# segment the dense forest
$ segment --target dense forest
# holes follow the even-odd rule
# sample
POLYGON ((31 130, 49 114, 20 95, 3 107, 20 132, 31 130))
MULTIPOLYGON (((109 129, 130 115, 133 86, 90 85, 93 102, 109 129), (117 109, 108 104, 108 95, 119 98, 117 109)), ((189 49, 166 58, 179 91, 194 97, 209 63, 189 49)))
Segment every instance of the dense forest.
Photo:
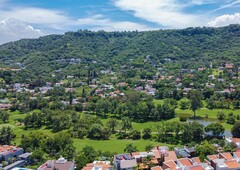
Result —
MULTIPOLYGON (((45 78, 51 75, 48 73, 54 71, 61 69, 62 73, 72 71, 83 67, 87 68, 94 67, 97 71, 110 68, 116 71, 122 66, 128 64, 134 67, 143 67, 143 62, 146 56, 150 56, 152 59, 151 61, 155 67, 160 63, 166 62, 166 59, 182 63, 183 67, 190 67, 192 62, 200 66, 208 62, 216 60, 217 64, 227 60, 237 64, 240 53, 240 25, 231 25, 227 27, 217 28, 190 28, 179 30, 164 30, 140 32, 136 31, 132 32, 109 32, 101 31, 95 32, 84 30, 80 30, 76 32, 68 32, 63 35, 52 35, 41 37, 37 39, 25 39, 15 42, 5 44, 0 46, 0 62, 3 67, 17 68, 21 67, 31 72, 25 73, 28 78, 33 78, 40 75, 45 78)), ((88 74, 80 70, 79 74, 88 74)))

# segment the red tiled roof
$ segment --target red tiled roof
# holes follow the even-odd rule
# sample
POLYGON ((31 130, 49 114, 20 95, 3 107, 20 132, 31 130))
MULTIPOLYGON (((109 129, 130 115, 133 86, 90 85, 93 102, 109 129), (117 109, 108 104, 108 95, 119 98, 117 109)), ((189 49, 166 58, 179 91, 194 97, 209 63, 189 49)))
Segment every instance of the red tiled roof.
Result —
POLYGON ((234 152, 235 155, 239 158, 240 158, 240 152, 234 152))
POLYGON ((169 151, 168 154, 169 155, 165 157, 165 161, 167 161, 171 160, 176 161, 177 159, 177 157, 175 151, 169 151))
POLYGON ((195 166, 189 167, 189 170, 204 170, 206 169, 201 166, 202 165, 197 165, 195 166))
POLYGON ((228 152, 224 152, 226 153, 221 153, 219 154, 219 158, 223 158, 227 160, 233 160, 233 159, 232 155, 228 152))
POLYGON ((175 162, 173 161, 169 161, 162 163, 169 168, 171 170, 176 170, 176 166, 177 166, 175 162))
POLYGON ((198 158, 200 157, 196 157, 192 158, 193 161, 200 164, 202 163, 200 159, 198 158))
POLYGON ((218 159, 217 155, 208 155, 207 157, 210 161, 213 160, 218 159))
POLYGON ((192 166, 192 162, 188 159, 190 158, 182 158, 178 160, 183 166, 192 166))
POLYGON ((159 166, 154 166, 156 167, 152 167, 151 170, 164 170, 159 166))
POLYGON ((240 164, 235 160, 231 161, 225 161, 225 163, 227 166, 227 167, 231 169, 236 168, 240 168, 240 164))

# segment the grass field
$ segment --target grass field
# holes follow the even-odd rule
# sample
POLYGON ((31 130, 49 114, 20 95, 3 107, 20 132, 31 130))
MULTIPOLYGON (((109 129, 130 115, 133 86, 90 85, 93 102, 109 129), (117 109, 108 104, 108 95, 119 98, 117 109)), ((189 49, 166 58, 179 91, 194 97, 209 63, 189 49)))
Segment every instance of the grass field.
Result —
MULTIPOLYGON (((104 141, 100 141, 85 139, 74 139, 74 144, 78 151, 82 148, 87 145, 94 146, 94 148, 104 151, 110 151, 123 152, 123 150, 126 146, 127 144, 132 143, 137 146, 139 150, 144 150, 144 149, 147 144, 158 145, 166 145, 168 144, 163 144, 148 140, 119 140, 114 137, 114 136, 109 139, 111 140, 104 141)), ((24 129, 24 125, 19 125, 19 123, 15 120, 20 118, 24 119, 26 115, 18 112, 11 112, 10 114, 10 118, 9 123, 5 124, 0 124, 0 127, 5 126, 10 126, 13 130, 16 135, 16 139, 13 142, 13 144, 19 145, 21 141, 22 134, 26 135, 35 130, 31 129, 24 129)), ((226 115, 227 117, 227 114, 232 112, 236 115, 240 115, 240 111, 238 110, 227 110, 215 109, 211 110, 204 108, 196 111, 198 117, 199 116, 205 118, 207 114, 207 118, 208 117, 206 120, 215 121, 213 122, 217 121, 217 114, 219 111, 223 111, 226 115)), ((140 130, 141 131, 145 128, 150 128, 154 133, 156 130, 156 125, 160 123, 161 122, 151 122, 139 123, 133 122, 132 124, 134 129, 140 130)), ((179 116, 189 116, 189 117, 193 115, 193 112, 190 110, 184 110, 176 109, 176 118, 169 120, 168 121, 168 122, 175 121, 179 121, 179 116)), ((40 131, 48 135, 53 135, 55 134, 50 131, 52 130, 47 129, 43 127, 37 130, 40 131)), ((232 126, 226 123, 221 123, 224 127, 227 130, 231 130, 232 126)), ((164 102, 161 100, 154 100, 155 105, 156 104, 161 104, 164 102)), ((109 119, 102 119, 103 123, 104 123, 109 119)))
POLYGON ((105 140, 94 140, 84 139, 82 140, 78 139, 74 139, 74 145, 77 149, 77 151, 80 151, 84 146, 89 145, 87 146, 92 146, 97 150, 114 152, 121 153, 123 153, 125 148, 127 144, 133 143, 134 146, 137 146, 137 149, 141 151, 144 151, 147 144, 150 144, 154 146, 160 145, 158 146, 172 146, 167 144, 146 140, 140 139, 142 140, 119 140, 115 139, 105 140))

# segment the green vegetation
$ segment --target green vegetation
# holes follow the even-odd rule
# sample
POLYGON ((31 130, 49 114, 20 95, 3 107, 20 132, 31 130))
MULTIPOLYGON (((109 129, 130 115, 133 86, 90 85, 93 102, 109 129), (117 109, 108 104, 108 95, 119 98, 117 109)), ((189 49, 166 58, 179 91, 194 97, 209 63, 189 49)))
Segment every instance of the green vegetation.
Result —
POLYGON ((206 155, 214 153, 212 143, 221 144, 226 151, 231 151, 234 147, 222 144, 222 136, 225 130, 231 130, 234 136, 239 136, 240 104, 239 54, 240 38, 240 25, 231 25, 223 28, 189 28, 181 30, 164 30, 144 32, 109 32, 100 31, 96 32, 86 31, 69 32, 62 35, 51 35, 32 40, 26 39, 0 46, 0 60, 2 68, 0 70, 0 105, 5 109, 0 111, 0 144, 14 144, 22 147, 27 151, 33 152, 32 160, 36 164, 50 158, 56 158, 62 155, 67 158, 76 160, 78 170, 86 164, 105 155, 110 161, 114 153, 127 152, 141 150, 149 150, 152 146, 161 145, 173 146, 178 145, 186 145, 197 146, 197 152, 202 160, 206 155), (206 121, 211 124, 205 127, 197 121, 206 121), (205 135, 205 131, 213 134, 205 135))

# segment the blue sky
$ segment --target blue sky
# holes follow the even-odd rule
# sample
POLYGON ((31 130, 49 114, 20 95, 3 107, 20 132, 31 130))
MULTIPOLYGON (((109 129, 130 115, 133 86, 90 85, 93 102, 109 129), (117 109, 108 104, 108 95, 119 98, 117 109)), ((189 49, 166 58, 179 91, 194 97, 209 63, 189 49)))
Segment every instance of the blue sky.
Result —
POLYGON ((205 26, 217 27, 240 23, 240 0, 0 0, 0 44, 3 43, 16 40, 23 38, 34 38, 45 35, 54 33, 59 34, 69 31, 76 31, 79 29, 87 29, 95 31, 99 30, 112 31, 131 31, 136 30, 143 31, 147 30, 166 29, 184 28, 188 27, 205 26))

